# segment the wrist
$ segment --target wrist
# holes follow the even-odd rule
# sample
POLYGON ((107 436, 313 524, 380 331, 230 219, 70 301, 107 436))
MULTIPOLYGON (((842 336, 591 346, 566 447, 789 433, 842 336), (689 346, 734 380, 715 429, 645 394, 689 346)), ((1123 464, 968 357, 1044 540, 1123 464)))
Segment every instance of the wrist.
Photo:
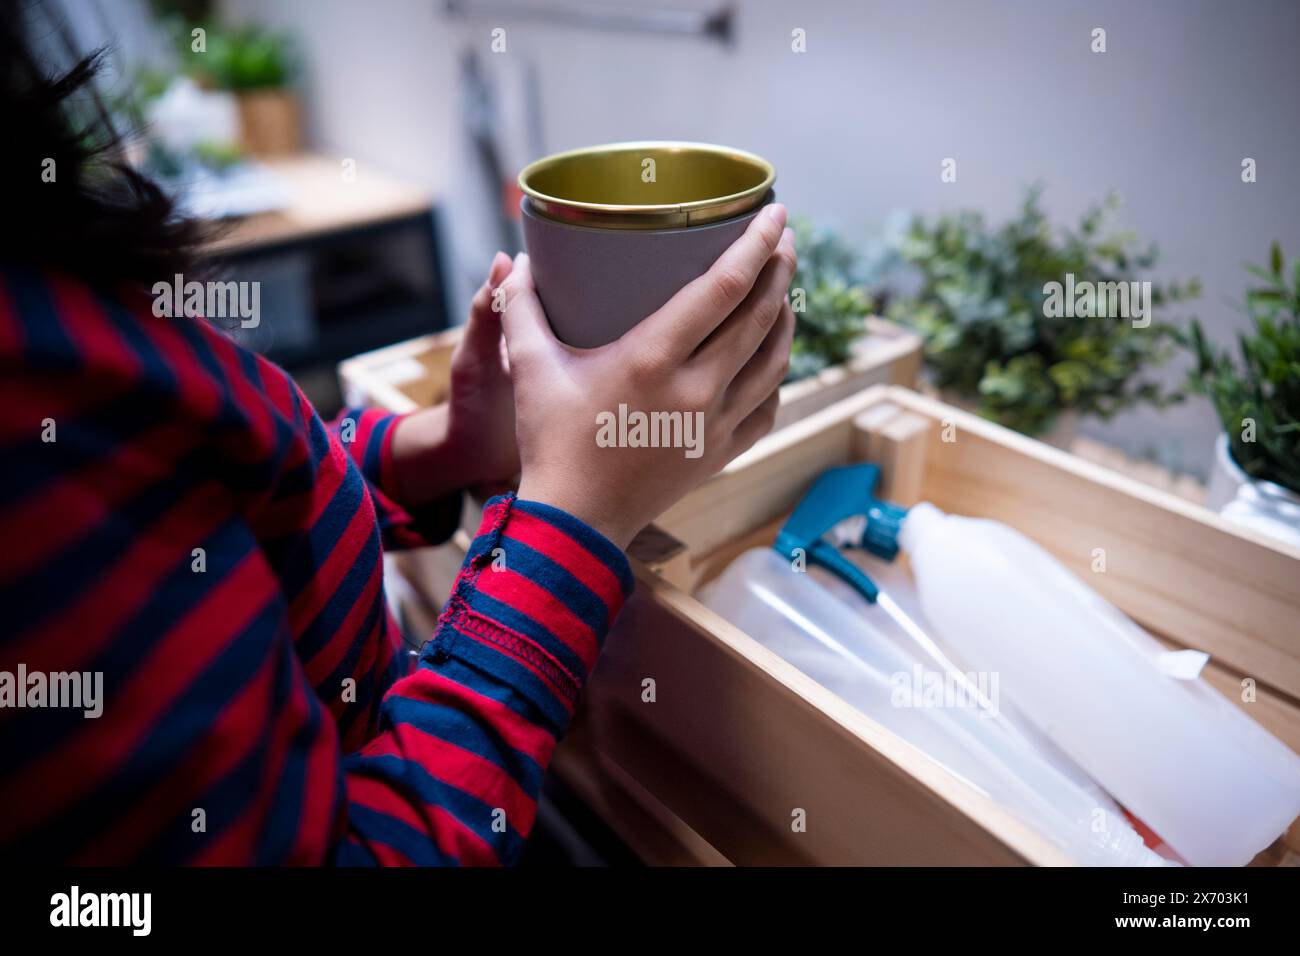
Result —
POLYGON ((395 493, 398 503, 407 508, 419 508, 472 484, 474 480, 467 467, 467 457, 453 442, 448 405, 443 404, 402 416, 395 424, 391 448, 395 493))
POLYGON ((618 515, 615 508, 603 508, 591 501, 566 491, 563 483, 554 484, 533 480, 525 473, 520 482, 517 497, 522 500, 538 502, 563 511, 581 521, 613 543, 621 551, 626 551, 631 541, 641 529, 640 525, 630 529, 624 516, 618 515))

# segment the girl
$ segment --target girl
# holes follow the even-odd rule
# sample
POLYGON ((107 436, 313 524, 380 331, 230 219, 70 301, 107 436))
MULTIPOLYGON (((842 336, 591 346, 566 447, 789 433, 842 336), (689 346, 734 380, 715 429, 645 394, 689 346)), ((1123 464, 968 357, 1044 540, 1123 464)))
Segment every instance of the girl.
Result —
POLYGON ((351 408, 327 426, 285 372, 198 319, 155 317, 148 289, 194 273, 194 235, 155 186, 122 164, 104 121, 74 123, 67 104, 87 101, 94 58, 52 79, 27 46, 20 3, 0 0, 3 177, 15 197, 0 244, 0 642, 0 857, 93 864, 135 861, 208 864, 492 864, 516 862, 530 830, 542 776, 633 580, 623 550, 641 527, 770 429, 795 320, 784 298, 796 259, 783 208, 771 205, 716 264, 618 342, 580 352, 556 341, 533 289, 526 257, 498 256, 472 304, 446 405, 402 417, 351 408), (518 492, 492 498, 449 602, 414 667, 407 665, 383 599, 382 550, 441 542, 457 526, 462 490, 508 483, 518 474, 518 492), (598 447, 597 417, 619 407, 704 413, 703 456, 688 459, 680 449, 598 447), (81 674, 103 681, 97 718, 57 698, 81 674))

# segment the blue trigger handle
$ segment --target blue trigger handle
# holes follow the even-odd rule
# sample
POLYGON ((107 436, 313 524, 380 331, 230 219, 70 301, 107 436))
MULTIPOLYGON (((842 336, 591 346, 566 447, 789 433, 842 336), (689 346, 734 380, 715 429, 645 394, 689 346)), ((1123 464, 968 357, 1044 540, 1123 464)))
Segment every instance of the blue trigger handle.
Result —
POLYGON ((865 515, 867 521, 861 540, 857 545, 886 560, 892 560, 898 553, 897 537, 907 509, 874 497, 874 492, 880 473, 878 465, 867 463, 834 468, 823 473, 805 495, 777 536, 773 548, 791 561, 802 551, 808 563, 821 567, 848 583, 868 601, 874 603, 880 591, 871 578, 822 536, 846 518, 865 515))
POLYGON ((855 588, 868 602, 873 603, 877 600, 879 589, 872 579, 860 568, 848 559, 834 546, 823 540, 818 539, 808 551, 809 562, 819 566, 839 577, 855 588))

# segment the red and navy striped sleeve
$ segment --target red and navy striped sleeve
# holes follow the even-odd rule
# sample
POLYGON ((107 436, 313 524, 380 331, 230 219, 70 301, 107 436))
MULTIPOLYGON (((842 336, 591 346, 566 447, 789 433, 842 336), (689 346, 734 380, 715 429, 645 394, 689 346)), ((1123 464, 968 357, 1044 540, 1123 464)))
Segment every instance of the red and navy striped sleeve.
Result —
POLYGON ((398 504, 392 461, 392 439, 395 424, 403 417, 372 408, 345 408, 328 426, 331 433, 348 453, 369 484, 384 545, 388 549, 401 549, 442 543, 448 539, 458 526, 461 512, 462 493, 458 490, 417 510, 414 514, 398 504))
POLYGON ((607 631, 633 583, 619 549, 573 517, 542 505, 505 498, 493 500, 437 630, 412 667, 384 601, 382 549, 437 537, 446 521, 404 511, 391 490, 392 415, 352 409, 327 426, 284 372, 198 320, 159 318, 138 294, 92 289, 70 278, 0 267, 0 541, 0 774, 0 860, 109 864, 126 862, 219 864, 508 863, 516 860, 532 823, 539 784, 607 631), (100 689, 93 709, 56 698, 75 676, 100 689))
POLYGON ((555 746, 568 724, 606 633, 633 584, 625 557, 615 546, 571 515, 543 504, 504 496, 492 499, 433 639, 423 649, 416 671, 393 686, 381 708, 382 733, 346 761, 350 807, 348 831, 337 858, 343 863, 509 863, 516 862, 532 825, 543 774, 555 746), (420 838, 431 831, 437 838, 431 846, 420 838), (454 768, 452 773, 428 772, 429 767, 454 768))

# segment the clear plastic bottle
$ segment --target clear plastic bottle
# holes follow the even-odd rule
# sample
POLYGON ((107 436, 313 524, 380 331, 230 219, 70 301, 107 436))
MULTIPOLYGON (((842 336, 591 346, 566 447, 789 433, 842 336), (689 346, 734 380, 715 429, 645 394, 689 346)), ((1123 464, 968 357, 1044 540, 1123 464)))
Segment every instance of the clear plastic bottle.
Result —
POLYGON ((1300 813, 1300 758, 1197 676, 1171 676, 1164 647, 1060 565, 1050 554, 1011 528, 996 522, 948 515, 927 503, 909 510, 897 539, 909 557, 924 614, 936 637, 972 668, 999 673, 1002 692, 1015 702, 1017 710, 1127 808, 1159 834, 1186 861, 1195 865, 1243 865, 1285 831, 1300 813))
POLYGON ((1097 865, 1160 865, 1167 862, 1147 848, 1116 806, 1067 761, 1043 752, 1001 711, 996 686, 990 689, 955 667, 906 614, 890 611, 890 602, 872 603, 832 574, 815 567, 802 574, 773 549, 754 549, 743 554, 700 593, 701 600, 731 622, 932 759, 1012 811, 1081 863, 1097 865), (938 687, 939 698, 930 701, 928 692, 938 687))

